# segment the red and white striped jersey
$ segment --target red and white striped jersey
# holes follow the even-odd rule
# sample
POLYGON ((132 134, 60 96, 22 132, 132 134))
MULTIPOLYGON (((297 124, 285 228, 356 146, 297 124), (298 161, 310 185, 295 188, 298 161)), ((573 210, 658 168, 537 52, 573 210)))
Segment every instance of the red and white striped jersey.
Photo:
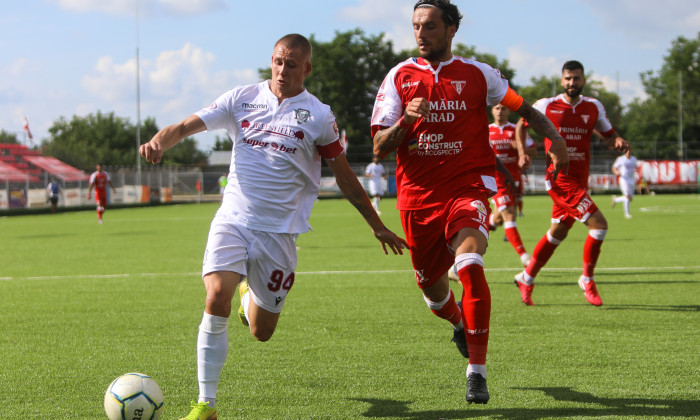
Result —
MULTIPOLYGON (((568 175, 560 173, 557 182, 575 182, 580 185, 586 187, 590 168, 590 147, 593 130, 596 130, 604 136, 608 136, 614 132, 613 128, 607 117, 604 107, 597 99, 581 96, 579 101, 575 106, 571 106, 566 100, 563 93, 555 97, 539 99, 533 106, 549 118, 567 143, 569 162, 568 175)), ((551 139, 545 138, 545 153, 550 149, 551 139)), ((553 169, 553 165, 546 170, 549 174, 553 169)))
MULTIPOLYGON (((489 137, 491 146, 496 156, 504 165, 509 171, 515 180, 520 180, 522 171, 518 163, 518 155, 517 150, 513 145, 515 138, 515 131, 516 125, 507 121, 506 125, 500 126, 494 123, 489 125, 489 137)), ((498 185, 503 185, 505 182, 505 176, 497 171, 496 176, 498 185)))
POLYGON ((106 191, 107 184, 111 179, 108 173, 104 171, 100 172, 96 171, 91 174, 89 179, 89 183, 94 185, 95 191, 106 191))
POLYGON ((397 65, 386 76, 376 98, 371 122, 373 137, 379 129, 393 126, 404 113, 407 104, 414 98, 424 98, 430 102, 430 118, 419 118, 397 150, 397 178, 398 208, 404 210, 427 208, 435 206, 463 193, 468 186, 478 185, 495 192, 495 156, 489 142, 488 121, 486 106, 497 104, 505 97, 509 84, 499 71, 486 64, 473 60, 455 56, 435 68, 421 58, 411 58, 397 65))

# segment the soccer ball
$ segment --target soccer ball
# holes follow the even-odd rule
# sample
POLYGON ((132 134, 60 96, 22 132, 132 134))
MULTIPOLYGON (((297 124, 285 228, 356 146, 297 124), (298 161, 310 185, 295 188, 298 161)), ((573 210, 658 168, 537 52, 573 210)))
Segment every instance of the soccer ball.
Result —
POLYGON ((154 420, 159 418, 163 410, 164 402, 163 394, 157 383, 149 376, 139 373, 127 373, 115 379, 108 387, 105 393, 104 402, 104 407, 107 415, 110 420, 154 420))

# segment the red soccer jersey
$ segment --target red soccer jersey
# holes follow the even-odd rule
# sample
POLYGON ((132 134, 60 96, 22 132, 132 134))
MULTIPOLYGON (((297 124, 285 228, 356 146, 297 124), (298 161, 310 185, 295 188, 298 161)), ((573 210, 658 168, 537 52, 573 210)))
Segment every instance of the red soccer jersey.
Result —
POLYGON ((111 180, 108 173, 103 171, 98 173, 97 171, 91 174, 89 182, 94 185, 96 193, 102 193, 106 192, 107 183, 111 180))
MULTIPOLYGON (((500 126, 494 123, 489 125, 489 137, 491 146, 496 156, 504 165, 509 171, 515 180, 519 182, 522 172, 518 162, 518 155, 517 150, 513 145, 515 138, 515 131, 516 125, 509 122, 504 125, 500 126)), ((499 186, 505 185, 505 175, 496 170, 496 179, 499 186)))
MULTIPOLYGON (((607 117, 604 107, 597 99, 581 96, 579 101, 575 106, 571 106, 565 98, 563 93, 555 97, 539 99, 533 106, 549 118, 567 143, 569 161, 568 176, 560 172, 557 182, 573 182, 583 187, 587 187, 590 167, 590 148, 591 138, 594 128, 604 136, 609 136, 614 130, 607 117)), ((551 139, 545 138, 545 152, 549 150, 551 139)), ((553 169, 552 165, 546 170, 549 174, 553 169)))
POLYGON ((376 98, 372 119, 372 136, 380 129, 394 125, 404 113, 406 105, 414 98, 426 98, 430 103, 430 117, 418 119, 397 150, 397 207, 402 210, 429 208, 444 202, 463 193, 468 186, 478 185, 495 192, 495 156, 489 142, 487 106, 498 104, 504 97, 508 88, 508 83, 497 70, 483 63, 455 56, 448 61, 441 63, 436 69, 421 58, 411 58, 394 67, 385 78, 376 98))

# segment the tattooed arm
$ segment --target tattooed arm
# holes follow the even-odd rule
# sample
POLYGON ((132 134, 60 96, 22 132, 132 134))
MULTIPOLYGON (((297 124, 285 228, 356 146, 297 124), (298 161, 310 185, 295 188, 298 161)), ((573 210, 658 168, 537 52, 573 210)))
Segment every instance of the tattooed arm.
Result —
POLYGON ((394 254, 403 254, 402 249, 409 247, 406 241, 385 227, 383 223, 372 206, 370 200, 361 184, 349 165, 344 153, 333 159, 326 159, 327 164, 334 173, 338 186, 344 195, 363 217, 371 228, 376 239, 380 241, 385 254, 388 254, 387 250, 387 246, 391 249, 394 254))
POLYGON ((397 148, 411 129, 415 122, 421 117, 428 117, 430 108, 429 103, 425 98, 413 98, 407 105, 404 114, 398 122, 392 126, 377 132, 374 137, 374 146, 373 151, 381 160, 397 148))
MULTIPOLYGON (((551 140, 551 146, 546 152, 548 161, 551 159, 555 169, 552 175, 555 182, 559 172, 563 170, 565 174, 568 173, 568 165, 569 161, 566 143, 552 122, 543 114, 524 100, 522 104, 516 112, 527 121, 530 127, 539 134, 551 140)), ((523 124, 522 120, 518 122, 518 130, 523 124)))

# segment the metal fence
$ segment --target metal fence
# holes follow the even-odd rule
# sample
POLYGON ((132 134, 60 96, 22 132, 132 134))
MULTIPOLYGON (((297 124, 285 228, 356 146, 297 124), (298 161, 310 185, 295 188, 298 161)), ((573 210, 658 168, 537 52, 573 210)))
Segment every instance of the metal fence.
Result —
MULTIPOLYGON (((108 199, 110 203, 127 205, 141 203, 219 201, 221 197, 219 186, 219 178, 228 172, 228 167, 154 167, 150 166, 144 169, 133 167, 104 167, 110 175, 116 191, 112 191, 108 187, 108 199)), ((87 197, 88 188, 87 173, 84 180, 65 182, 59 174, 44 173, 40 175, 27 175, 22 179, 18 179, 17 175, 0 174, 0 210, 30 208, 49 208, 47 187, 53 176, 57 176, 61 186, 58 207, 75 207, 92 205, 93 201, 87 197)), ((590 183, 592 193, 605 193, 618 190, 617 181, 611 174, 611 167, 618 153, 612 151, 604 151, 593 156, 590 167, 590 183)), ((525 173, 524 183, 527 194, 545 193, 544 180, 545 163, 543 157, 539 155, 525 173)), ((320 196, 341 196, 330 168, 323 166, 320 196)), ((697 175, 700 171, 691 166, 693 173, 687 183, 668 183, 668 185, 652 185, 651 189, 698 191, 697 175)), ((388 178, 385 182, 387 195, 395 194, 396 161, 388 159, 383 162, 388 178)), ((351 167, 362 184, 367 188, 367 180, 363 177, 365 168, 371 159, 366 162, 352 162, 351 167)))

